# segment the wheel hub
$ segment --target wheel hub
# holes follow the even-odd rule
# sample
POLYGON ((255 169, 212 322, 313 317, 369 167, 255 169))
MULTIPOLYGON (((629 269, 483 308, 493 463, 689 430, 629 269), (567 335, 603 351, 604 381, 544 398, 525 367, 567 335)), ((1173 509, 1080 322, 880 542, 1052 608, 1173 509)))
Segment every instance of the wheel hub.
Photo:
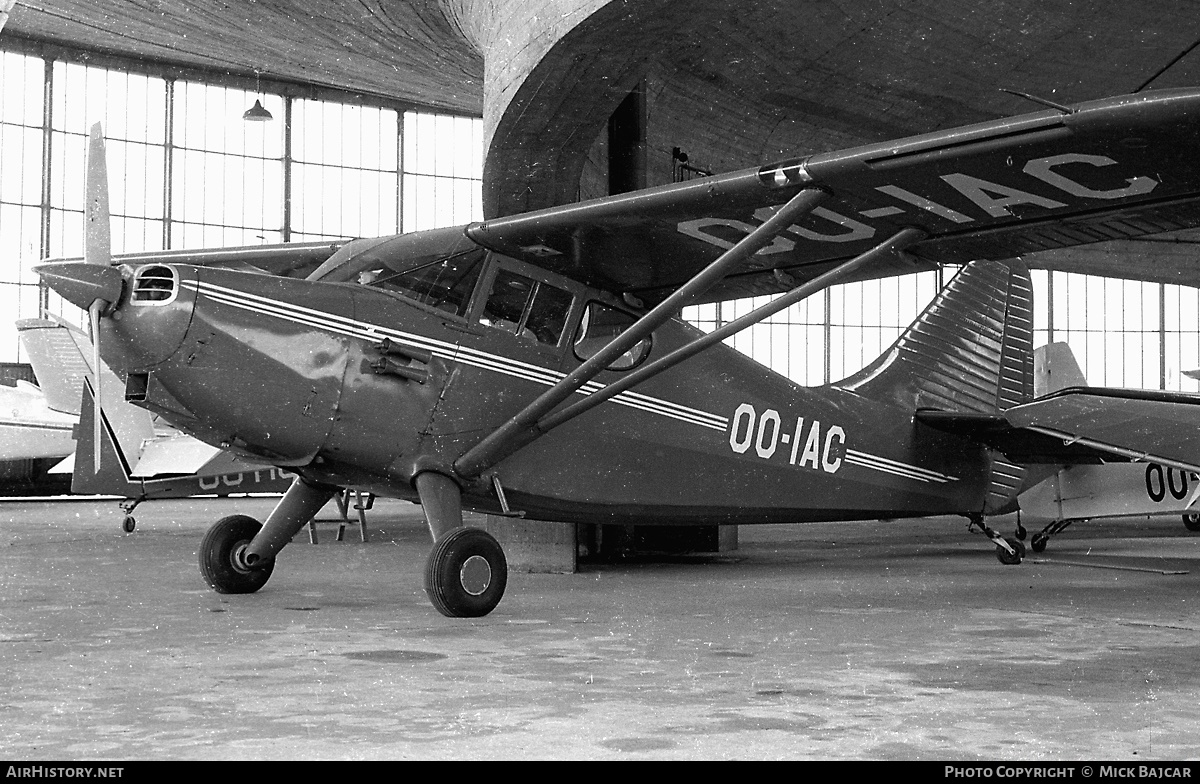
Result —
POLYGON ((245 552, 251 540, 246 540, 235 545, 232 551, 230 559, 231 564, 235 570, 241 573, 249 573, 253 571, 253 567, 245 561, 245 552))
POLYGON ((479 596, 486 591, 491 582, 492 571, 487 559, 481 556, 473 555, 464 561, 460 571, 460 581, 464 591, 473 596, 479 596))

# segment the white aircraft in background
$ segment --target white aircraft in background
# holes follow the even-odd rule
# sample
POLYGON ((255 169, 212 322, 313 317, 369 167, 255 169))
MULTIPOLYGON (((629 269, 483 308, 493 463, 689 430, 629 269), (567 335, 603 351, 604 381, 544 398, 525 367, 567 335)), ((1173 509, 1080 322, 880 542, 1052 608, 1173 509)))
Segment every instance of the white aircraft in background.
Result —
POLYGON ((78 456, 76 432, 90 451, 90 415, 86 435, 79 430, 81 401, 89 400, 87 414, 91 415, 92 345, 86 333, 58 319, 26 319, 17 321, 18 334, 42 388, 26 384, 16 392, 40 401, 41 407, 57 418, 41 417, 56 426, 54 443, 35 449, 32 435, 47 430, 38 419, 0 419, 0 434, 13 435, 0 443, 0 458, 51 457, 66 458, 51 471, 73 473, 72 489, 74 493, 125 496, 123 528, 131 533, 136 523, 131 511, 144 500, 237 492, 283 492, 292 480, 271 466, 253 464, 155 422, 148 412, 123 401, 123 383, 101 362, 101 377, 104 390, 104 442, 110 450, 107 461, 97 465, 90 455, 78 456), (18 452, 21 445, 29 454, 6 457, 4 446, 18 452))
POLYGON ((63 459, 72 454, 75 448, 73 429, 78 419, 78 400, 75 400, 75 412, 59 410, 50 404, 44 391, 38 386, 18 379, 15 386, 0 385, 0 460, 7 461, 30 459, 63 459))
MULTIPOLYGON (((1200 513, 1194 509, 1200 497, 1200 477, 1193 471, 1154 462, 1136 461, 1073 465, 1060 468, 1047 479, 1019 494, 1020 524, 1045 524, 1041 531, 1033 535, 1030 544, 1034 552, 1044 551, 1050 537, 1059 533, 1075 522, 1095 519, 1139 516, 1180 515, 1188 531, 1200 531, 1200 513)), ((1037 398, 1068 388, 1087 387, 1087 382, 1069 346, 1060 342, 1041 347, 1035 351, 1035 394, 1037 398)))

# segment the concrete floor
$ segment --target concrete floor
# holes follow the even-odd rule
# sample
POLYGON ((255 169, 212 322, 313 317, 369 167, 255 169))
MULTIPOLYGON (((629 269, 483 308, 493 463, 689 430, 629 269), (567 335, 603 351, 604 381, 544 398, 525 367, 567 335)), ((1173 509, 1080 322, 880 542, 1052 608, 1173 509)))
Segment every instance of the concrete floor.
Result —
POLYGON ((230 597, 208 591, 198 572, 195 549, 211 520, 240 511, 264 519, 272 499, 216 499, 149 503, 138 510, 138 529, 125 535, 115 501, 6 501, 0 514, 0 757, 25 760, 266 759, 654 759, 1175 760, 1200 758, 1200 544, 1177 520, 1076 526, 1018 567, 1001 566, 990 544, 954 519, 740 528, 740 549, 726 554, 588 567, 574 575, 512 575, 505 600, 484 620, 453 620, 439 616, 425 600, 420 581, 428 540, 417 506, 381 501, 369 516, 370 542, 363 545, 352 528, 341 543, 326 526, 316 547, 303 534, 281 554, 274 576, 259 594, 230 597))

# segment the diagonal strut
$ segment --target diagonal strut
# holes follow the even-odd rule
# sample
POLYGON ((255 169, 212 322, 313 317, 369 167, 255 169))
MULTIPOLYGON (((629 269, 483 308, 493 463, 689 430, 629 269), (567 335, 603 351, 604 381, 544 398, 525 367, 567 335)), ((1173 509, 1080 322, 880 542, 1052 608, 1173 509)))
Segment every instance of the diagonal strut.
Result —
POLYGON ((800 191, 766 221, 715 260, 581 365, 465 453, 454 464, 455 471, 464 478, 476 477, 512 452, 538 437, 535 426, 538 421, 623 354, 671 318, 684 306, 719 282, 747 258, 766 246, 803 214, 818 206, 830 194, 817 188, 807 188, 800 191))

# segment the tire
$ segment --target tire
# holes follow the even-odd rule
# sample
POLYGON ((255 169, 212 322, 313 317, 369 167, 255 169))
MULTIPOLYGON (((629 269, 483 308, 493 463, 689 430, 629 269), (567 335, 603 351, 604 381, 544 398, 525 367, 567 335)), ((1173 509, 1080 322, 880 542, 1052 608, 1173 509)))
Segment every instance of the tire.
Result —
POLYGON ((1196 532, 1200 531, 1200 513, 1192 512, 1182 514, 1182 519, 1185 526, 1189 531, 1196 532))
POLYGON ((223 518, 209 528, 201 542, 198 553, 201 573, 209 586, 221 594, 242 594, 257 592, 270 578, 274 565, 273 559, 261 566, 250 569, 240 564, 236 557, 241 549, 250 542, 262 527, 258 521, 245 515, 236 515, 223 518))
POLYGON ((448 532, 434 544, 427 561, 425 575, 425 590, 433 606, 442 614, 449 617, 482 617, 491 612, 501 600, 506 586, 508 573, 507 562, 500 544, 488 532, 475 528, 457 528, 448 532))
POLYGON ((1048 537, 1040 533, 1034 535, 1031 541, 1031 547, 1034 552, 1039 553, 1044 551, 1048 542, 1048 537))
POLYGON ((1009 565, 1015 565, 1020 564, 1024 557, 1025 553, 1025 546, 1019 541, 1012 538, 1005 539, 1016 552, 1011 554, 1006 550, 997 544, 996 553, 998 559, 1002 564, 1009 565))

